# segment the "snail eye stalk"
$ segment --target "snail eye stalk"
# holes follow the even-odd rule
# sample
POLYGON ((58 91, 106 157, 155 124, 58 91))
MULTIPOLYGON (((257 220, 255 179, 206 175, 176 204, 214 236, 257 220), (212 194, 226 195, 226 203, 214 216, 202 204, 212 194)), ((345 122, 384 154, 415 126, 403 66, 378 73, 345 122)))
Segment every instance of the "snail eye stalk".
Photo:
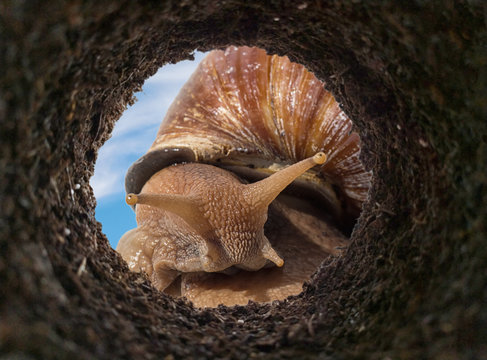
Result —
POLYGON ((197 196, 173 194, 140 194, 128 194, 126 197, 126 201, 128 205, 142 204, 157 207, 174 213, 182 218, 199 233, 203 235, 212 229, 211 227, 205 219, 205 217, 200 210, 204 204, 203 205, 201 200, 202 196, 197 196))
POLYGON ((279 171, 268 177, 255 183, 246 185, 245 197, 249 203, 254 204, 255 207, 260 207, 267 208, 274 199, 294 180, 308 170, 316 165, 320 165, 324 163, 327 157, 322 151, 313 156, 303 160, 279 171))

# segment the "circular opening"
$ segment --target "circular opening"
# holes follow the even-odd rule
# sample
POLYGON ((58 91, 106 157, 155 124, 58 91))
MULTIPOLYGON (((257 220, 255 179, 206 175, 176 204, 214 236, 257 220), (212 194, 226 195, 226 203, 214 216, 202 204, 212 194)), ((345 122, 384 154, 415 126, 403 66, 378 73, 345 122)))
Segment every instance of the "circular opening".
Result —
MULTIPOLYGON (((283 57, 266 55, 264 49, 228 47, 225 51, 213 51, 206 57, 175 99, 156 136, 158 121, 149 128, 129 116, 121 122, 106 152, 120 156, 141 148, 145 151, 156 137, 148 152, 135 162, 127 173, 125 190, 142 194, 130 197, 130 205, 136 205, 137 225, 125 233, 117 247, 132 270, 147 272, 155 287, 171 295, 185 297, 199 307, 245 304, 249 301, 268 302, 299 294, 303 285, 327 257, 338 256, 346 248, 350 234, 368 190, 371 174, 365 170, 359 159, 360 143, 358 135, 351 131, 352 124, 320 81, 303 67, 283 57), (214 182, 220 172, 228 174, 247 190, 263 184, 258 193, 280 186, 280 190, 262 208, 246 207, 258 202, 255 198, 230 201, 236 196, 222 181, 216 188, 214 182), (311 164, 281 185, 274 185, 285 168, 314 154, 322 150, 327 156, 325 164, 311 164), (193 200, 187 209, 173 199, 168 194, 184 195, 193 200), (188 180, 194 175, 185 163, 198 163, 198 180, 188 180), (203 170, 211 171, 210 175, 199 176, 203 170), (212 210, 207 208, 214 202, 218 205, 212 210), (147 135, 137 137, 137 132, 147 135)), ((115 172, 105 162, 103 147, 98 165, 102 169, 94 178, 95 194, 106 196, 116 178, 107 176, 102 172, 115 172)), ((152 109, 150 104, 160 103, 161 92, 150 96, 149 104, 140 104, 144 112, 136 117, 161 118, 161 109, 152 109)), ((175 69, 169 69, 155 76, 163 82, 168 73, 175 77, 175 69)), ((120 223, 119 211, 122 206, 119 201, 111 215, 120 223)), ((157 80, 149 79, 146 86, 150 86, 157 80)), ((187 64, 182 64, 185 73, 189 73, 187 64)), ((119 239, 111 239, 112 245, 119 239)))

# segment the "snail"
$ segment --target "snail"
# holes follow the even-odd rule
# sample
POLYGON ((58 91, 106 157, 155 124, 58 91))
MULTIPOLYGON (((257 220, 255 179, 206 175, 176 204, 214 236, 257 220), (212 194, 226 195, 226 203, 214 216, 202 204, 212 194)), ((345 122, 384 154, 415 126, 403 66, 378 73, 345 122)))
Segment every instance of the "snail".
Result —
POLYGON ((168 111, 149 151, 130 167, 126 176, 127 203, 135 208, 138 227, 124 234, 116 248, 133 271, 145 271, 155 287, 174 296, 184 296, 200 307, 245 304, 250 300, 265 302, 297 294, 326 256, 338 254, 348 241, 344 234, 357 217, 370 185, 371 175, 360 162, 360 138, 351 130, 352 123, 341 110, 331 94, 324 90, 324 84, 302 66, 277 55, 267 55, 263 49, 233 46, 223 50, 214 50, 207 55, 181 90, 168 111), (290 189, 288 194, 280 194, 284 189, 290 189))

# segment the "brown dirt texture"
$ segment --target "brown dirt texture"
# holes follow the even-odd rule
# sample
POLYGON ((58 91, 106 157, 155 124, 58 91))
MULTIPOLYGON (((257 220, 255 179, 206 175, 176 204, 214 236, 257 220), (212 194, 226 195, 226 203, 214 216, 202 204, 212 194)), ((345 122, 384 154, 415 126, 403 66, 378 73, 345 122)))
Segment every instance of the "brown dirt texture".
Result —
POLYGON ((487 34, 485 1, 292 1, 196 0, 149 2, 115 1, 5 1, 0 2, 0 359, 178 359, 182 358, 235 359, 259 358, 382 359, 487 359, 487 228, 487 34), (110 246, 94 216, 95 200, 89 184, 99 148, 109 137, 113 126, 144 81, 165 64, 190 58, 196 49, 205 51, 230 45, 258 46, 303 64, 325 82, 354 123, 362 139, 364 164, 375 173, 372 188, 345 255, 325 261, 301 294, 277 303, 199 310, 183 300, 175 300, 155 290, 144 276, 131 273, 118 254, 110 246))

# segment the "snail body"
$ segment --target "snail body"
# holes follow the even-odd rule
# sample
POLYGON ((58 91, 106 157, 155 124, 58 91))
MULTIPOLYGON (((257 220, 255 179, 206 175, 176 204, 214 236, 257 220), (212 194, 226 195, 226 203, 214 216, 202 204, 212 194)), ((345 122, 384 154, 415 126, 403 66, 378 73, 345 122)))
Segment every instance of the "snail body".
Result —
POLYGON ((371 177, 357 158, 360 151, 358 135, 351 132, 351 123, 319 81, 301 65, 292 63, 285 57, 269 56, 261 49, 229 47, 226 51, 213 51, 204 59, 171 106, 148 153, 130 168, 126 178, 127 202, 135 207, 138 226, 124 235, 117 248, 132 269, 147 272, 156 287, 167 292, 188 297, 198 306, 214 306, 221 302, 230 305, 250 300, 267 301, 299 292, 302 283, 321 260, 347 241, 336 229, 330 229, 329 221, 356 217, 365 198, 371 177), (305 205, 304 212, 285 202, 271 204, 283 189, 299 176, 297 193, 317 199, 323 209, 305 205), (262 286, 252 296, 252 288, 241 287, 230 275, 240 271, 247 279, 240 282, 246 285, 259 283, 259 277, 277 280, 276 296, 261 295, 270 291, 262 286), (303 251, 320 255, 307 266, 301 266, 289 256, 282 258, 279 254, 296 246, 303 251), (285 217, 281 239, 264 235, 264 226, 270 204, 275 224, 285 217), (208 283, 215 285, 226 290, 220 293, 208 287, 208 283), (328 241, 323 241, 317 234, 330 234, 328 241), (302 230, 303 225, 311 227, 312 231, 302 230), (331 216, 323 216, 324 208, 331 216))

